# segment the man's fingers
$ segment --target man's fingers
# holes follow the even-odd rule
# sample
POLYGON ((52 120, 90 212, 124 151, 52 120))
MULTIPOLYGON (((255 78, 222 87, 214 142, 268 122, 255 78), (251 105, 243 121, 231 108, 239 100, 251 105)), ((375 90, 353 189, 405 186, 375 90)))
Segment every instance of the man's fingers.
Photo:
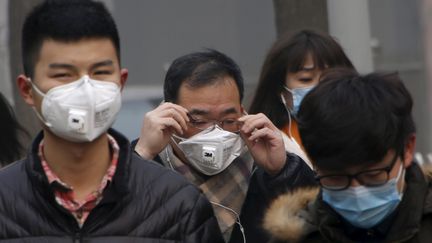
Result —
POLYGON ((248 115, 240 118, 239 121, 244 123, 243 124, 241 128, 241 131, 248 134, 253 132, 257 129, 260 129, 265 127, 269 128, 273 130, 277 129, 269 119, 264 115, 260 113, 261 114, 253 115, 248 115))
POLYGON ((167 108, 171 108, 177 111, 182 116, 185 121, 189 121, 189 119, 188 114, 187 116, 188 111, 187 109, 179 105, 173 103, 167 102, 165 102, 162 106, 167 108))
POLYGON ((172 118, 177 121, 177 123, 181 126, 183 130, 187 130, 187 122, 189 121, 189 117, 187 115, 187 110, 184 108, 178 105, 171 103, 167 102, 162 104, 152 111, 148 113, 147 117, 154 122, 157 121, 162 118, 172 118))
POLYGON ((162 127, 161 126, 162 130, 173 129, 174 129, 175 132, 181 135, 183 134, 183 130, 179 123, 174 119, 172 118, 161 118, 159 123, 162 127))
POLYGON ((274 131, 266 127, 265 127, 261 129, 257 129, 251 133, 251 134, 247 139, 250 141, 255 141, 255 142, 260 139, 267 138, 275 138, 274 133, 274 131))
POLYGON ((173 119, 181 126, 183 130, 186 130, 187 128, 187 120, 185 120, 183 115, 177 110, 173 108, 169 108, 159 112, 158 115, 161 118, 171 118, 173 119))

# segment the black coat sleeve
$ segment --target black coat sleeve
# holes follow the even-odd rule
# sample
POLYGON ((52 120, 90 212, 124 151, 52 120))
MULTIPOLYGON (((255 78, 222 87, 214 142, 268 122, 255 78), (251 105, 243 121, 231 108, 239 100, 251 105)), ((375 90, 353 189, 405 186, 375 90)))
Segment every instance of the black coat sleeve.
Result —
POLYGON ((224 240, 216 219, 214 215, 213 210, 210 204, 202 193, 198 198, 193 209, 190 213, 190 216, 186 228, 186 232, 184 242, 193 243, 197 242, 220 243, 224 243, 224 240))
POLYGON ((310 167, 298 156, 292 153, 287 153, 287 160, 285 165, 281 171, 276 175, 270 175, 266 173, 263 169, 257 169, 256 173, 256 177, 261 193, 268 197, 272 198, 284 192, 302 187, 316 186, 317 184, 314 177, 314 173, 310 167))
MULTIPOLYGON (((257 167, 255 170, 251 179, 247 196, 243 206, 240 218, 244 228, 247 242, 257 243, 266 242, 271 238, 268 234, 262 227, 262 220, 265 211, 273 199, 284 192, 302 187, 306 187, 316 185, 314 177, 314 173, 306 163, 301 158, 294 154, 288 153, 286 163, 282 170, 276 175, 272 176, 268 174, 261 168, 257 167)), ((243 242, 243 237, 237 224, 231 237, 230 243, 243 242)))
MULTIPOLYGON (((214 243, 223 243, 225 242, 219 227, 211 205, 205 196, 202 192, 198 187, 192 186, 197 190, 191 190, 197 193, 194 195, 188 195, 188 198, 192 198, 196 196, 195 204, 192 208, 188 213, 188 218, 187 222, 183 226, 184 232, 184 236, 182 242, 189 243, 203 242, 214 243)), ((133 152, 137 143, 138 139, 131 142, 131 149, 133 152)), ((160 158, 161 157, 157 156, 152 160, 160 164, 162 163, 160 158)))

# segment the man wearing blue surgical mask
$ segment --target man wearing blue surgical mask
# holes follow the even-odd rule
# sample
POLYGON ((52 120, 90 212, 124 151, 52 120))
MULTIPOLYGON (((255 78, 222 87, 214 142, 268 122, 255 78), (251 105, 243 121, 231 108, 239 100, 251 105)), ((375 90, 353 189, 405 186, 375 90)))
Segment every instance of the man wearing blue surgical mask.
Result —
POLYGON ((164 96, 165 102, 145 115, 140 137, 134 150, 143 157, 149 159, 154 159, 163 165, 176 171, 201 188, 213 206, 221 230, 227 242, 267 242, 268 236, 261 227, 263 213, 271 199, 284 191, 302 186, 315 184, 312 171, 300 158, 293 154, 286 154, 282 137, 279 131, 264 114, 247 115, 241 103, 243 96, 243 80, 239 67, 231 58, 215 50, 209 50, 185 55, 174 60, 166 75, 164 85, 164 96))
POLYGON ((429 177, 426 178, 419 166, 413 159, 416 139, 415 128, 411 113, 413 103, 410 94, 396 74, 384 74, 374 73, 363 76, 347 70, 333 70, 324 74, 320 83, 304 99, 300 108, 298 117, 300 134, 306 150, 313 163, 319 187, 284 195, 275 201, 266 214, 265 227, 273 236, 275 242, 430 242, 432 235, 430 228, 425 226, 432 224, 432 196, 429 177), (294 200, 299 204, 291 204, 294 200))

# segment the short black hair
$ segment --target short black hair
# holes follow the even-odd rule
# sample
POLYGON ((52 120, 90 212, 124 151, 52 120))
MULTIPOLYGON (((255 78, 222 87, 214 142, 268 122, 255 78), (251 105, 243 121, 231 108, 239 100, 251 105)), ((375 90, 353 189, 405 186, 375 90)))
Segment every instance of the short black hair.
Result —
POLYGON ((349 70, 334 69, 324 73, 320 82, 311 92, 307 94, 301 104, 298 114, 299 130, 303 145, 308 155, 317 167, 332 170, 338 170, 358 165, 372 164, 381 161, 390 149, 403 154, 403 150, 410 135, 415 133, 415 125, 411 113, 413 104, 412 97, 397 74, 398 73, 373 73, 366 75, 361 75, 349 70))
POLYGON ((15 114, 12 108, 4 96, 0 92, 0 113, 2 117, 0 121, 0 125, 2 129, 2 134, 0 137, 0 165, 4 166, 15 161, 20 158, 20 156, 24 149, 20 141, 20 136, 23 135, 29 136, 28 132, 20 125, 15 116, 15 114))
POLYGON ((327 34, 311 30, 302 30, 292 35, 288 33, 275 42, 269 51, 264 61, 255 94, 250 107, 249 112, 253 114, 262 112, 280 129, 284 127, 288 122, 289 118, 283 103, 281 101, 280 95, 284 88, 286 76, 288 72, 297 72, 301 70, 306 60, 307 54, 311 55, 314 63, 318 69, 322 70, 339 67, 355 69, 351 62, 344 52, 342 48, 334 38, 327 34))
POLYGON ((22 56, 25 74, 30 77, 34 76, 34 68, 39 55, 40 50, 44 40, 50 39, 63 42, 78 41, 85 38, 109 38, 112 42, 116 50, 117 55, 120 61, 120 43, 118 31, 115 23, 111 15, 102 3, 89 0, 46 0, 32 10, 27 16, 23 25, 22 32, 22 56))
POLYGON ((243 78, 239 66, 235 63, 233 59, 222 53, 213 49, 208 49, 204 51, 191 53, 180 57, 174 60, 166 74, 164 84, 164 100, 170 102, 177 103, 179 90, 182 84, 185 83, 192 87, 203 87, 214 83, 217 79, 228 75, 234 79, 240 94, 240 102, 242 102, 244 90, 243 78))

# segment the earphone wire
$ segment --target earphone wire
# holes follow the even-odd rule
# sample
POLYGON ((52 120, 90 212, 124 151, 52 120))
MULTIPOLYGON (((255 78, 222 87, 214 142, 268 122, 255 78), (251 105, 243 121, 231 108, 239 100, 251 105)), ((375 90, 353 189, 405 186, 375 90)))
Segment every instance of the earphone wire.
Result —
POLYGON ((239 228, 242 234, 243 240, 244 243, 246 243, 246 238, 243 226, 242 226, 239 214, 234 210, 228 207, 218 203, 211 201, 210 202, 210 203, 220 207, 230 212, 235 215, 236 219, 236 224, 239 225, 239 228))
POLYGON ((288 134, 290 138, 293 138, 291 131, 291 113, 287 106, 287 103, 284 96, 282 95, 284 94, 279 95, 281 96, 281 100, 288 114, 288 134))

